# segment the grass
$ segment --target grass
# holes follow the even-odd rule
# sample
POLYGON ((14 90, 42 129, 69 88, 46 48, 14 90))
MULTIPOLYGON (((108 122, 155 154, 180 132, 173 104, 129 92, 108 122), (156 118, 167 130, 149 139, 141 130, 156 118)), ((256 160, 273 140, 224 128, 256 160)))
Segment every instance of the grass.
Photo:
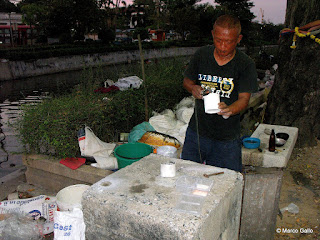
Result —
POLYGON ((182 81, 185 62, 184 58, 171 58, 145 65, 146 81, 139 89, 130 89, 126 91, 111 92, 107 94, 95 93, 94 90, 100 87, 107 78, 113 79, 117 79, 125 76, 136 75, 141 78, 141 66, 138 64, 133 64, 123 69, 114 67, 114 71, 107 72, 100 68, 94 70, 91 68, 84 70, 80 82, 71 92, 67 94, 46 99, 42 102, 36 105, 27 105, 23 107, 23 114, 18 122, 18 127, 22 141, 29 152, 49 154, 62 158, 80 156, 77 135, 77 131, 85 125, 89 126, 102 141, 111 142, 115 140, 115 134, 121 132, 129 132, 135 126, 145 120, 145 103, 144 96, 145 88, 147 88, 148 108, 150 118, 152 111, 160 112, 167 108, 171 109, 184 97, 189 95, 182 87, 182 81), (109 100, 103 100, 106 96, 109 100))

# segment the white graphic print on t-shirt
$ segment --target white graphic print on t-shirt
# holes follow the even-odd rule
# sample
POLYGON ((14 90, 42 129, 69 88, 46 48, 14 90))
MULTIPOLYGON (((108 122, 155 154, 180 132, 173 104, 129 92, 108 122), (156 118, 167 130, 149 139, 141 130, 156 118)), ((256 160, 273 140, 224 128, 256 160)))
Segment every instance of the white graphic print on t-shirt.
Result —
POLYGON ((230 98, 230 96, 234 88, 233 78, 228 78, 216 76, 202 74, 198 74, 198 81, 200 81, 200 83, 201 87, 205 90, 210 90, 210 91, 218 94, 222 97, 230 98))

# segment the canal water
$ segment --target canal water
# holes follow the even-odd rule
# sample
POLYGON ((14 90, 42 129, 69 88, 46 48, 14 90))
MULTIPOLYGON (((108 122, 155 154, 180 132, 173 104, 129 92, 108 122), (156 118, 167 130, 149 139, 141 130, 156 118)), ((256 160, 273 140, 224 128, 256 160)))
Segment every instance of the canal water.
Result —
POLYGON ((15 129, 14 125, 21 114, 21 106, 25 104, 32 104, 40 102, 45 98, 55 95, 68 93, 74 86, 81 82, 89 80, 89 78, 94 78, 98 81, 101 81, 101 86, 103 86, 103 81, 110 79, 116 82, 119 78, 135 74, 140 74, 141 66, 137 63, 128 64, 112 65, 103 67, 91 68, 79 71, 73 71, 62 73, 41 76, 37 76, 23 79, 7 81, 0 81, 0 179, 5 176, 23 167, 22 162, 22 156, 24 149, 23 144, 20 142, 18 133, 15 129))
MULTIPOLYGON (((24 151, 23 145, 19 139, 18 133, 13 126, 18 118, 21 114, 21 106, 24 104, 28 104, 40 102, 44 98, 52 96, 54 94, 61 94, 70 91, 74 86, 92 76, 102 82, 109 79, 116 81, 120 78, 132 75, 140 75, 141 66, 137 63, 130 64, 123 64, 104 67, 100 67, 93 69, 88 69, 84 71, 72 71, 64 73, 32 77, 18 80, 6 81, 0 82, 0 179, 5 176, 23 167, 22 162, 22 155, 24 151)), ((149 60, 147 64, 152 63, 153 62, 149 60)))
POLYGON ((33 77, 19 80, 7 81, 0 82, 0 179, 5 176, 23 167, 22 162, 22 153, 25 151, 19 139, 18 133, 15 129, 14 125, 21 112, 21 106, 24 104, 36 103, 52 94, 59 94, 67 91, 79 82, 82 76, 82 71, 71 71, 73 72, 62 73, 50 75, 33 77))

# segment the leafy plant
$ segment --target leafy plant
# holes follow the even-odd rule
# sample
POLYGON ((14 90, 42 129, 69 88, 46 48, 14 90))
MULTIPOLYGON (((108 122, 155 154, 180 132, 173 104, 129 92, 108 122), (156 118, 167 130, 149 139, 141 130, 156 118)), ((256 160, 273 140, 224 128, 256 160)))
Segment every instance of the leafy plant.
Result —
POLYGON ((95 93, 94 90, 101 86, 103 81, 108 77, 113 79, 131 75, 141 76, 141 69, 140 65, 134 65, 127 71, 118 70, 120 72, 106 73, 100 68, 95 70, 91 68, 84 70, 80 84, 75 87, 70 94, 59 96, 55 96, 36 105, 30 105, 24 106, 23 114, 18 122, 18 127, 22 141, 30 152, 50 154, 60 157, 70 157, 80 155, 79 150, 77 136, 77 131, 85 125, 89 126, 102 141, 111 142, 115 141, 115 134, 119 132, 128 132, 135 126, 145 120, 145 106, 144 95, 146 86, 150 118, 152 111, 160 112, 168 108, 171 109, 184 97, 189 95, 182 87, 183 72, 185 63, 183 58, 173 58, 159 61, 155 61, 145 66, 146 78, 145 83, 138 89, 130 89, 126 91, 111 92, 107 94, 95 93))

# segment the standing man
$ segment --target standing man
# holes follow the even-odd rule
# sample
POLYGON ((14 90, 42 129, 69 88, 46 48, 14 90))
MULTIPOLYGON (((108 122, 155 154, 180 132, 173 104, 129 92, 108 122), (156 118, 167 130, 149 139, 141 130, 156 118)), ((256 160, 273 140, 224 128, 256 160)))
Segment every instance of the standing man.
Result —
POLYGON ((199 49, 192 58, 184 74, 183 87, 196 98, 194 113, 189 123, 183 148, 182 155, 182 159, 189 160, 214 166, 230 169, 241 172, 242 165, 241 154, 240 127, 240 112, 247 107, 252 92, 258 91, 255 63, 244 53, 236 49, 237 44, 242 40, 240 21, 235 17, 228 15, 223 15, 218 18, 213 27, 212 33, 214 45, 206 46, 199 49), (216 114, 205 114, 203 96, 204 90, 209 90, 220 95, 219 112, 216 114))

